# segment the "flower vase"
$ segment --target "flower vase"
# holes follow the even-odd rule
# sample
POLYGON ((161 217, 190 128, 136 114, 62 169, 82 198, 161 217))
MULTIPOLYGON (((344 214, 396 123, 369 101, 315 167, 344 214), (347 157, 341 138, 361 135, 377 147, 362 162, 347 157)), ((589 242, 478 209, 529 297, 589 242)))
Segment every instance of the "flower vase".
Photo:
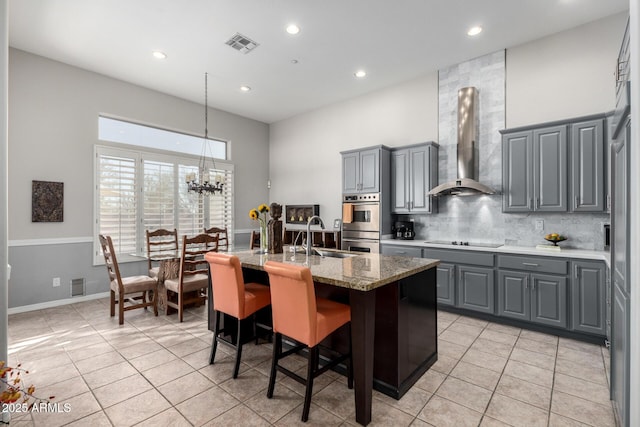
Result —
POLYGON ((260 229, 260 252, 263 253, 268 253, 268 234, 266 226, 261 226, 260 229))

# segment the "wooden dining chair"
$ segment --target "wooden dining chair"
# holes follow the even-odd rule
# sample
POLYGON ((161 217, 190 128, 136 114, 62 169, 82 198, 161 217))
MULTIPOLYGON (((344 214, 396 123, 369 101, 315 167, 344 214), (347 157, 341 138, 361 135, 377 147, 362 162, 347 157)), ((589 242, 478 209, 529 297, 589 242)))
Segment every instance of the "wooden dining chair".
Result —
POLYGON ((348 385, 349 389, 353 388, 353 382, 350 334, 349 330, 349 349, 347 353, 339 355, 323 366, 319 367, 319 343, 347 323, 350 329, 351 313, 350 306, 316 296, 311 270, 307 267, 268 261, 263 266, 269 277, 274 334, 273 355, 267 394, 268 399, 273 397, 277 370, 306 386, 302 417, 303 423, 308 420, 314 378, 342 362, 346 362, 348 385), (308 351, 308 365, 306 379, 279 364, 280 360, 306 347, 308 351), (298 341, 301 345, 282 352, 282 335, 298 341))
POLYGON ((214 252, 205 254, 205 259, 209 262, 213 301, 213 307, 215 314, 215 325, 209 364, 214 363, 218 340, 233 346, 236 350, 236 360, 232 378, 237 378, 239 369, 243 344, 249 341, 242 339, 242 320, 252 316, 253 336, 250 340, 256 338, 257 344, 256 318, 255 313, 270 304, 270 296, 269 287, 258 283, 244 283, 240 261, 237 256, 214 252), (237 319, 236 330, 237 334, 235 344, 223 339, 220 334, 224 334, 226 330, 220 328, 220 313, 224 313, 237 319))
POLYGON ((229 247, 229 242, 228 237, 227 228, 212 227, 208 229, 205 227, 204 232, 208 234, 213 234, 218 236, 218 251, 228 251, 229 247))
POLYGON ((207 297, 206 292, 209 280, 208 275, 208 264, 204 257, 207 252, 217 251, 217 237, 205 233, 192 237, 183 236, 182 248, 181 249, 179 274, 177 278, 168 278, 164 280, 164 299, 167 308, 166 313, 170 314, 169 308, 175 308, 178 312, 179 321, 183 322, 184 307, 189 304, 196 303, 204 303, 207 297))
POLYGON ((157 299, 157 279, 147 276, 142 275, 138 276, 122 277, 119 268, 112 240, 110 236, 99 235, 99 239, 105 260, 110 282, 110 317, 115 316, 115 305, 118 304, 119 318, 119 324, 122 325, 124 321, 124 311, 140 308, 153 307, 155 316, 158 316, 157 299), (151 300, 147 302, 147 293, 152 293, 151 300), (130 305, 125 306, 125 301, 130 301, 130 305))
POLYGON ((151 231, 146 229, 146 239, 148 263, 149 276, 157 278, 160 266, 154 265, 153 264, 158 262, 152 260, 152 258, 162 256, 162 254, 176 254, 178 250, 178 239, 177 230, 158 229, 151 231))
POLYGON ((251 231, 250 240, 250 249, 259 248, 260 248, 260 233, 257 231, 251 231))

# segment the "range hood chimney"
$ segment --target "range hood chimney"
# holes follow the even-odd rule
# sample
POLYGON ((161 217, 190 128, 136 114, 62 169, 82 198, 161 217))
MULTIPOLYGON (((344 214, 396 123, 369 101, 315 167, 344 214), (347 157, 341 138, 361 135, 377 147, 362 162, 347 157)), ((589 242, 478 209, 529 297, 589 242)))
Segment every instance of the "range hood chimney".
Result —
POLYGON ((440 185, 432 189, 428 194, 436 196, 453 195, 462 195, 495 194, 494 190, 487 186, 478 182, 478 158, 477 153, 478 149, 476 145, 478 124, 477 121, 477 101, 478 93, 476 87, 467 87, 458 90, 458 119, 457 142, 457 179, 440 185))

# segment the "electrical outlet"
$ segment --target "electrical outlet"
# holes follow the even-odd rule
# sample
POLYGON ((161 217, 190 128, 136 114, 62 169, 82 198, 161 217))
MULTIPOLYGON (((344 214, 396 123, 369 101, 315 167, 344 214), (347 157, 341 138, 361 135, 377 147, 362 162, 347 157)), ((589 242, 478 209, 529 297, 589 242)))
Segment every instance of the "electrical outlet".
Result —
POLYGON ((535 230, 538 231, 543 231, 544 229, 544 220, 540 219, 536 219, 535 222, 535 230))
POLYGON ((59 287, 61 284, 60 278, 59 277, 55 277, 54 279, 53 277, 53 287, 59 287))

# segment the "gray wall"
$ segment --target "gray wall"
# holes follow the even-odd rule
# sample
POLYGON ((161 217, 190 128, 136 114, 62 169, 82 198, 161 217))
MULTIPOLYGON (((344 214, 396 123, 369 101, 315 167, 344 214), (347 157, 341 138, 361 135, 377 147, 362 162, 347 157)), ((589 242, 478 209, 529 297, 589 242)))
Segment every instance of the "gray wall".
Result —
MULTIPOLYGON (((9 217, 9 260, 13 267, 9 288, 9 306, 13 307, 69 297, 69 279, 87 277, 87 293, 106 292, 108 288, 106 269, 91 266, 91 242, 93 231, 93 146, 98 143, 97 134, 98 117, 101 113, 194 134, 203 134, 203 106, 15 49, 9 50, 9 217), (31 223, 31 180, 64 181, 64 223, 31 223), (52 288, 52 277, 61 277, 62 287, 52 288)), ((254 228, 247 214, 249 209, 267 198, 269 130, 267 124, 210 108, 209 119, 210 136, 231 141, 231 160, 235 165, 235 229, 254 228)), ((144 272, 146 263, 136 263, 126 268, 128 274, 144 272)), ((193 85, 203 86, 203 71, 184 78, 193 79, 193 85)))

